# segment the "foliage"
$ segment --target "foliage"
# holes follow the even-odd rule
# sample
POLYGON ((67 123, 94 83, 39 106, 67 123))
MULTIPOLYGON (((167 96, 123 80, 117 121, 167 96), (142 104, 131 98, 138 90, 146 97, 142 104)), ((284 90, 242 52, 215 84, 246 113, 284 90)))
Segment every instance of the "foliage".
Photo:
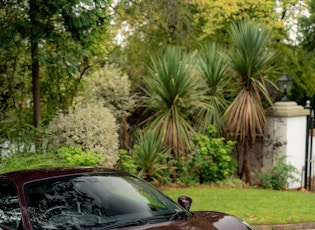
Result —
POLYGON ((183 157, 178 160, 173 160, 170 162, 169 163, 173 165, 175 167, 176 171, 177 179, 176 184, 178 185, 189 186, 193 186, 200 183, 199 180, 199 175, 197 174, 193 164, 192 163, 194 155, 195 154, 190 154, 185 157, 183 157))
POLYGON ((134 163, 136 167, 137 174, 144 179, 152 182, 156 184, 163 184, 168 183, 170 174, 172 168, 168 164, 168 159, 170 159, 170 150, 163 148, 160 138, 149 131, 145 133, 139 135, 136 143, 133 148, 133 157, 134 163))
POLYGON ((267 83, 274 87, 273 82, 268 79, 268 75, 274 73, 276 68, 273 64, 278 54, 268 47, 270 40, 270 32, 258 23, 250 20, 244 20, 231 25, 231 33, 233 44, 232 48, 226 56, 229 66, 232 70, 233 78, 233 82, 232 86, 234 90, 235 96, 232 102, 229 106, 224 115, 224 121, 226 125, 226 130, 231 137, 239 141, 244 147, 244 167, 246 183, 251 183, 250 170, 249 146, 254 143, 257 137, 263 134, 266 117, 264 106, 264 101, 272 106, 272 102, 265 84, 267 83))
POLYGON ((86 152, 78 148, 72 147, 65 147, 59 149, 56 153, 52 152, 42 153, 44 152, 27 153, 20 151, 12 153, 7 156, 3 158, 1 162, 0 173, 22 170, 31 169, 56 168, 59 167, 84 166, 93 166, 100 165, 103 161, 105 157, 101 154, 95 153, 90 151, 86 152))
POLYGON ((200 25, 202 30, 199 39, 205 39, 219 42, 230 43, 230 39, 227 34, 230 24, 246 19, 257 19, 265 24, 269 29, 273 29, 274 33, 274 37, 276 37, 278 41, 288 37, 285 33, 291 25, 291 23, 303 9, 299 9, 298 0, 283 0, 279 1, 271 0, 266 0, 258 3, 256 0, 249 0, 245 1, 241 0, 221 1, 201 0, 196 0, 196 12, 194 16, 196 23, 200 25))
POLYGON ((120 0, 116 6, 115 13, 117 17, 115 22, 122 39, 122 45, 119 50, 122 52, 119 55, 118 60, 131 78, 135 87, 142 82, 142 77, 147 75, 147 65, 150 60, 150 56, 154 55, 160 50, 169 45, 174 45, 182 47, 191 47, 193 43, 197 43, 195 34, 197 29, 193 24, 193 5, 190 1, 174 0, 162 0, 158 1, 144 0, 136 0, 132 1, 126 0, 120 0))
POLYGON ((129 145, 128 132, 129 126, 127 122, 127 119, 131 114, 135 108, 135 96, 131 94, 131 88, 130 81, 127 75, 119 70, 118 66, 111 64, 106 64, 101 68, 94 72, 88 75, 84 82, 83 87, 82 93, 78 93, 77 102, 80 102, 84 104, 96 103, 102 105, 110 110, 111 113, 115 116, 118 128, 119 128, 120 148, 129 148, 130 144, 129 145))
POLYGON ((270 169, 269 171, 265 172, 261 172, 259 176, 259 179, 256 184, 259 188, 270 189, 279 190, 283 190, 287 189, 289 184, 292 182, 296 182, 299 180, 298 179, 295 174, 299 172, 298 171, 294 166, 289 163, 286 162, 286 156, 284 156, 279 158, 275 166, 270 169))
POLYGON ((161 135, 162 141, 165 147, 172 149, 174 159, 179 159, 181 155, 185 155, 190 147, 190 132, 195 132, 191 124, 190 118, 197 116, 200 110, 207 109, 209 105, 205 103, 205 90, 202 79, 195 75, 194 68, 194 56, 186 54, 177 47, 168 46, 163 54, 162 52, 156 57, 152 57, 152 63, 150 66, 150 75, 144 79, 145 87, 144 89, 145 95, 143 99, 145 108, 149 111, 151 115, 146 122, 148 129, 152 130, 155 135, 161 135))
POLYGON ((297 40, 299 42, 299 46, 294 50, 292 51, 292 55, 288 57, 290 61, 289 64, 293 63, 292 67, 290 66, 293 71, 290 73, 294 78, 294 86, 292 90, 292 97, 289 98, 295 101, 301 105, 305 105, 306 100, 315 101, 315 86, 313 83, 315 80, 314 68, 315 58, 314 52, 315 48, 314 34, 315 10, 315 0, 306 1, 308 8, 307 14, 302 15, 299 19, 298 23, 298 27, 297 40), (290 60, 296 60, 294 62, 290 60))
MULTIPOLYGON (((6 156, 11 154, 20 153, 29 153, 27 154, 35 153, 35 144, 37 136, 42 136, 46 133, 44 129, 36 129, 31 125, 24 125, 20 127, 20 124, 16 120, 12 118, 12 122, 5 123, 7 122, 0 123, 0 156, 6 156)), ((43 149, 38 148, 38 151, 41 151, 43 149)), ((42 148, 46 148, 43 145, 42 148)))
POLYGON ((108 167, 113 167, 118 159, 118 138, 116 122, 113 116, 108 109, 96 104, 90 104, 83 107, 77 107, 76 109, 70 110, 68 114, 60 114, 54 118, 49 125, 50 139, 50 143, 53 147, 66 146, 71 146, 79 148, 86 152, 90 151, 103 154, 106 160, 101 164, 108 167))
POLYGON ((57 150, 57 156, 61 158, 64 162, 65 167, 66 166, 87 166, 98 165, 104 162, 104 157, 103 155, 99 153, 95 153, 91 151, 85 152, 82 149, 73 147, 64 147, 57 150))
POLYGON ((240 179, 233 177, 235 176, 230 176, 232 177, 229 177, 221 181, 217 181, 215 184, 217 187, 222 188, 240 188, 240 189, 245 187, 245 186, 244 182, 240 179))
POLYGON ((123 170, 130 173, 135 174, 136 174, 137 170, 137 166, 135 160, 134 161, 133 156, 128 153, 129 152, 123 149, 120 149, 119 152, 119 160, 117 162, 116 167, 121 170, 123 170))
POLYGON ((227 178, 232 175, 235 171, 235 163, 230 155, 234 146, 235 142, 229 141, 225 142, 224 138, 215 138, 216 134, 216 130, 215 126, 209 126, 206 134, 199 134, 195 136, 194 142, 196 146, 196 151, 193 155, 192 160, 192 168, 199 178, 199 183, 211 182, 215 182, 223 180, 227 178))
MULTIPOLYGON (((30 0, 28 1, 1 1, 0 6, 0 28, 2 32, 0 36, 1 43, 0 48, 0 82, 4 81, 6 86, 10 85, 5 92, 4 97, 9 99, 3 101, 6 105, 6 112, 13 112, 12 109, 20 109, 18 113, 33 113, 35 127, 39 127, 42 117, 44 126, 51 119, 51 115, 60 109, 65 110, 70 105, 75 94, 79 88, 80 82, 86 70, 93 64, 103 58, 106 52, 105 45, 111 37, 108 28, 110 21, 109 0, 71 0, 67 1, 61 0, 46 2, 39 0, 30 0), (24 109, 27 105, 34 106, 34 110, 24 109)), ((29 121, 22 120, 24 116, 20 117, 22 123, 28 123, 29 121)))
POLYGON ((17 152, 15 153, 10 155, 3 158, 1 162, 0 173, 29 169, 49 168, 54 167, 62 167, 61 161, 56 158, 56 155, 52 154, 34 153, 30 154, 26 154, 22 152, 17 152))
POLYGON ((122 117, 128 116, 134 107, 135 103, 133 98, 131 94, 130 82, 127 75, 121 72, 118 68, 113 65, 107 64, 102 68, 98 70, 89 76, 85 81, 85 86, 84 93, 80 96, 84 103, 96 103, 103 104, 107 108, 108 108, 118 121, 121 121, 122 117))
POLYGON ((207 86, 207 94, 209 98, 207 102, 210 106, 205 112, 204 118, 201 127, 205 127, 200 131, 204 131, 207 127, 207 126, 203 124, 212 124, 217 126, 219 133, 221 133, 221 129, 224 124, 222 122, 222 116, 227 108, 229 103, 226 98, 227 98, 229 93, 228 88, 228 84, 231 79, 227 76, 228 70, 228 66, 222 56, 223 51, 224 53, 223 47, 215 43, 205 43, 201 48, 199 52, 199 71, 207 86))

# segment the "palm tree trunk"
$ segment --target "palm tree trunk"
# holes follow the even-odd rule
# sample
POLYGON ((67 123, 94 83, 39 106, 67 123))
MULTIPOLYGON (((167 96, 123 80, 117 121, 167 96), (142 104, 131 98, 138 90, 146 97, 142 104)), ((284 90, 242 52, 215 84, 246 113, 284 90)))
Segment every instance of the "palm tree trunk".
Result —
POLYGON ((243 161, 244 160, 243 164, 244 168, 245 180, 246 183, 251 184, 250 166, 250 149, 249 140, 245 140, 244 145, 244 157, 243 161))

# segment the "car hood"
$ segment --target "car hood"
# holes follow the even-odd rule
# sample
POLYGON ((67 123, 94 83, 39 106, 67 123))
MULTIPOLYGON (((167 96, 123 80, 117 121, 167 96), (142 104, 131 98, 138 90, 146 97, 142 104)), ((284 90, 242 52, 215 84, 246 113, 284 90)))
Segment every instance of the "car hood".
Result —
POLYGON ((133 230, 135 229, 140 230, 232 230, 230 229, 237 230, 248 230, 252 229, 245 223, 241 220, 233 216, 218 212, 201 211, 197 212, 193 212, 194 214, 192 217, 184 219, 173 221, 164 222, 155 224, 150 224, 134 227, 129 227, 124 229, 133 230))

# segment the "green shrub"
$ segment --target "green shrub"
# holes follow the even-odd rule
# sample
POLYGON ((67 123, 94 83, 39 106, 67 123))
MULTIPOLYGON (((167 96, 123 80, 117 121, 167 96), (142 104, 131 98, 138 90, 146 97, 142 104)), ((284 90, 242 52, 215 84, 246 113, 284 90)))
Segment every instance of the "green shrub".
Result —
POLYGON ((73 147, 66 147, 59 149, 56 156, 60 157, 65 167, 66 166, 89 166, 100 165, 104 160, 104 156, 101 154, 90 151, 86 152, 85 153, 82 149, 73 147))
POLYGON ((129 151, 123 150, 125 149, 120 149, 119 152, 119 159, 116 166, 118 169, 126 171, 130 173, 136 173, 136 171, 137 167, 133 158, 128 152, 129 151))
POLYGON ((118 159, 118 137, 116 121, 114 117, 107 108, 96 104, 88 104, 84 106, 78 107, 74 110, 70 110, 68 114, 60 114, 53 119, 49 125, 49 130, 51 135, 50 140, 51 148, 57 148, 65 146, 72 146, 81 149, 86 152, 92 151, 93 152, 103 154, 105 158, 102 166, 109 167, 114 167, 118 159))
POLYGON ((133 147, 131 156, 123 152, 120 156, 118 167, 121 169, 126 170, 130 172, 134 172, 144 179, 155 184, 165 184, 169 182, 172 168, 173 167, 168 164, 168 160, 171 158, 170 151, 164 148, 159 137, 150 132, 145 133, 141 134, 136 138, 136 142, 133 147))
POLYGON ((243 188, 245 184, 245 182, 244 182, 240 179, 236 178, 232 176, 233 177, 229 177, 221 181, 217 181, 216 184, 218 187, 225 188, 243 188))
POLYGON ((208 127, 208 134, 199 134, 195 137, 194 141, 196 150, 193 154, 192 163, 192 168, 194 172, 198 177, 200 183, 209 182, 214 182, 218 181, 223 180, 230 176, 235 172, 236 166, 234 161, 231 156, 232 150, 236 142, 230 141, 226 142, 224 138, 216 138, 216 127, 212 125, 208 127))
POLYGON ((54 167, 58 167, 61 163, 54 154, 49 154, 35 153, 27 154, 19 152, 15 152, 17 153, 11 154, 3 158, 1 162, 0 173, 10 172, 15 171, 27 169, 49 168, 54 167))
POLYGON ((127 117, 131 111, 135 104, 134 99, 131 95, 131 83, 128 77, 128 75, 122 72, 118 68, 113 65, 105 65, 105 66, 92 74, 85 81, 85 90, 81 96, 83 102, 87 104, 94 103, 98 103, 109 109, 112 114, 113 114, 117 121, 121 121, 122 117, 127 117))
POLYGON ((195 172, 194 168, 192 166, 192 155, 188 155, 188 157, 177 160, 173 160, 168 163, 172 165, 176 168, 177 178, 177 182, 175 183, 180 184, 186 186, 194 186, 194 185, 199 183, 199 177, 195 172))
POLYGON ((57 153, 46 153, 34 152, 30 154, 27 154, 23 152, 17 152, 8 156, 3 158, 1 162, 0 173, 22 170, 29 169, 52 168, 62 167, 79 166, 93 166, 100 165, 104 159, 104 155, 88 151, 90 152, 85 152, 79 148, 71 147, 65 147, 58 150, 57 153))
POLYGON ((261 172, 259 176, 259 180, 256 183, 259 188, 278 190, 286 190, 290 182, 298 181, 298 179, 294 174, 298 173, 298 171, 293 165, 286 163, 286 156, 281 156, 278 160, 276 165, 267 172, 261 172))

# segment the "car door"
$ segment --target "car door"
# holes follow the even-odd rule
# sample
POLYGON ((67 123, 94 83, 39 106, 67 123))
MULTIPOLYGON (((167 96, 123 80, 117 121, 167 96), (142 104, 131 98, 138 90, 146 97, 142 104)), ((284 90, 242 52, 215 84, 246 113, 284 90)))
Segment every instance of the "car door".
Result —
POLYGON ((4 230, 23 229, 21 225, 21 220, 22 216, 21 209, 20 209, 18 196, 15 188, 11 183, 3 181, 0 181, 0 229, 4 230))

